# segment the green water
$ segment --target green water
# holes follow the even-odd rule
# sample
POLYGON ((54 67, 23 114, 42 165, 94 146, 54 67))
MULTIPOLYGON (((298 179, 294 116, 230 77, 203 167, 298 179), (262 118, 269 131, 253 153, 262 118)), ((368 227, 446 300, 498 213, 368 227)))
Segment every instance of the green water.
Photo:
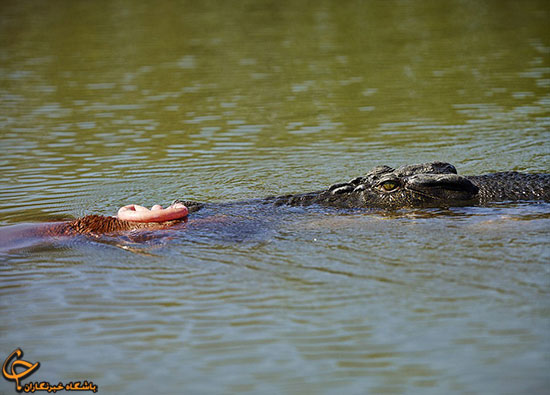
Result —
MULTIPOLYGON (((550 7, 546 1, 296 1, 205 2, 55 1, 3 1, 0 5, 0 223, 2 227, 77 217, 91 213, 111 215, 125 203, 166 204, 178 197, 208 201, 224 201, 319 189, 361 175, 377 164, 398 165, 436 160, 452 162, 464 175, 506 170, 550 173, 550 7)), ((255 217, 150 239, 50 240, 0 254, 0 362, 19 346, 28 361, 40 361, 42 367, 25 381, 65 382, 88 379, 99 385, 99 393, 500 393, 544 393, 549 389, 550 353, 550 205, 520 204, 446 210, 413 210, 395 213, 341 213, 300 209, 276 225, 255 217)), ((0 393, 14 393, 14 383, 0 378, 0 393)))

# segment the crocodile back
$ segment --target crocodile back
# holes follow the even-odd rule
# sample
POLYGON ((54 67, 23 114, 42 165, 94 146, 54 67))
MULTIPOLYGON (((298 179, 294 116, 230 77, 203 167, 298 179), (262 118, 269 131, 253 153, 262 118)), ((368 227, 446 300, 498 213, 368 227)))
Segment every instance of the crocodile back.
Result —
POLYGON ((504 201, 550 201, 550 174, 529 174, 514 172, 501 172, 477 176, 467 176, 467 178, 479 187, 479 199, 481 203, 504 201))

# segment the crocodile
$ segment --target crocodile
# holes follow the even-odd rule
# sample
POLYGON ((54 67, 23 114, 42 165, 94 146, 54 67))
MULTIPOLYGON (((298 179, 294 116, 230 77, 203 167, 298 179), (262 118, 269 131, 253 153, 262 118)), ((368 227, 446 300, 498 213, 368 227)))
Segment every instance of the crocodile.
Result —
MULTIPOLYGON (((335 184, 325 189, 313 192, 275 196, 245 201, 226 203, 227 210, 247 204, 258 204, 264 211, 266 207, 291 206, 310 206, 314 205, 346 209, 381 209, 392 210, 404 208, 437 207, 444 208, 462 206, 486 205, 498 202, 536 201, 541 202, 550 202, 550 174, 529 174, 511 171, 472 176, 459 175, 454 165, 444 162, 429 162, 398 167, 378 166, 363 176, 357 177, 347 182, 335 184)), ((102 234, 144 229, 156 229, 170 227, 182 221, 177 220, 160 223, 144 223, 124 221, 114 217, 95 215, 89 215, 72 221, 58 224, 52 229, 52 233, 73 234, 102 234)), ((223 207, 225 203, 205 203, 176 198, 175 202, 182 203, 188 207, 189 217, 206 208, 223 207)))
POLYGON ((511 171, 473 176, 458 175, 455 166, 444 162, 430 162, 393 168, 388 166, 377 166, 363 176, 357 177, 347 182, 335 184, 325 189, 307 193, 292 194, 225 203, 206 203, 180 199, 173 201, 186 205, 189 213, 187 218, 157 223, 146 223, 125 221, 116 217, 97 215, 90 215, 70 221, 52 224, 42 227, 41 235, 73 235, 82 234, 95 236, 139 230, 167 229, 193 218, 200 220, 222 213, 233 213, 246 207, 255 207, 253 215, 283 206, 308 206, 331 207, 339 209, 374 209, 393 210, 405 208, 444 207, 487 205, 498 202, 516 202, 521 201, 550 202, 550 174, 528 174, 511 171))

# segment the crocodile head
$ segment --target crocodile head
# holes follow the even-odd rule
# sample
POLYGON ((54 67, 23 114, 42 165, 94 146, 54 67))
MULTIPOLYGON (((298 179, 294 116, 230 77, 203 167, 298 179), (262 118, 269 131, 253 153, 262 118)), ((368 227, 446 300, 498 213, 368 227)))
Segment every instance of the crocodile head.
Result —
POLYGON ((413 207, 446 207, 467 204, 476 198, 479 189, 468 178, 458 175, 454 165, 442 162, 432 162, 421 164, 403 166, 396 169, 387 166, 378 166, 362 177, 358 177, 347 183, 333 185, 325 193, 326 203, 330 205, 338 205, 350 207, 371 207, 390 208, 413 207))

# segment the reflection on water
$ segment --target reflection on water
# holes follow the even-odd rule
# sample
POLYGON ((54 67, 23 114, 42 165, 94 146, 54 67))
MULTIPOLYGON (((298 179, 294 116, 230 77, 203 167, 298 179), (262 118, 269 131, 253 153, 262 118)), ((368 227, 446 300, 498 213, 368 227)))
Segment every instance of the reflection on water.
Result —
MULTIPOLYGON (((465 175, 506 170, 549 172, 550 47, 547 24, 550 12, 545 1, 505 2, 452 1, 318 2, 260 1, 218 2, 159 1, 154 6, 125 0, 51 3, 9 1, 0 5, 0 214, 2 228, 96 213, 110 215, 126 203, 165 204, 177 197, 210 201, 235 200, 316 189, 363 174, 374 166, 441 160, 452 162, 465 175)), ((32 380, 69 381, 77 377, 91 379, 106 393, 210 392, 404 392, 542 392, 549 384, 548 205, 522 205, 359 214, 301 210, 274 219, 262 212, 173 232, 91 240, 61 239, 2 253, 0 269, 1 352, 6 356, 17 347, 42 365, 32 380)), ((0 392, 10 393, 12 384, 0 379, 0 392)))

